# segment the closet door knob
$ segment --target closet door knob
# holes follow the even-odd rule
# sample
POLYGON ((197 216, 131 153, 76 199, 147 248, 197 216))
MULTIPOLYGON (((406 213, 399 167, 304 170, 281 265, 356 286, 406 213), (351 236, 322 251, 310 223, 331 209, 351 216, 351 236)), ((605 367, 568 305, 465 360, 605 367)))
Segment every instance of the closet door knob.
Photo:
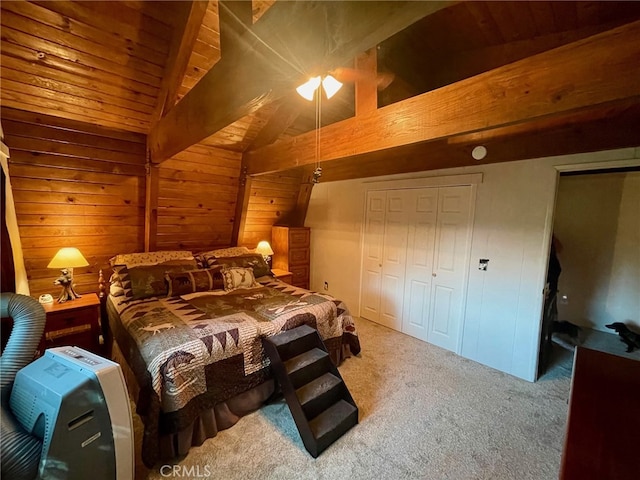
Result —
POLYGON ((436 273, 432 273, 432 277, 436 277, 438 275, 436 273))

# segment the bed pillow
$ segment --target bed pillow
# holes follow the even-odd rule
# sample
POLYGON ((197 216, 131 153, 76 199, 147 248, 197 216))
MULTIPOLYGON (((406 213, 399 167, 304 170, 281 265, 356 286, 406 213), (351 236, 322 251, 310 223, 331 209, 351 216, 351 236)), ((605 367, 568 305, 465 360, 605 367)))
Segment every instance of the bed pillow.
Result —
POLYGON ((147 252, 123 254, 116 255, 109 260, 111 266, 122 265, 129 267, 144 265, 155 265, 169 261, 180 260, 191 260, 194 258, 191 251, 157 251, 155 252, 147 252))
POLYGON ((165 274, 168 272, 177 272, 198 268, 194 259, 189 260, 172 260, 154 265, 145 265, 130 267, 128 268, 133 294, 133 300, 151 297, 162 297, 167 295, 167 285, 165 281, 165 274))
POLYGON ((252 253, 239 256, 219 258, 213 259, 212 265, 221 265, 227 268, 232 267, 252 268, 255 278, 272 275, 270 267, 261 254, 252 253))
POLYGON ((165 273, 190 270, 197 268, 195 260, 171 260, 153 265, 136 265, 130 267, 126 265, 114 265, 113 270, 117 275, 124 292, 124 296, 129 300, 135 300, 147 298, 155 296, 161 297, 167 295, 167 285, 165 281, 165 273))
POLYGON ((222 268, 221 272, 224 283, 224 288, 226 291, 230 291, 241 288, 247 288, 259 286, 261 285, 256 282, 252 268, 234 267, 222 268))
POLYGON ((180 272, 169 272, 165 274, 165 278, 168 288, 167 297, 179 296, 191 293, 224 289, 224 284, 221 272, 222 266, 217 266, 209 269, 198 269, 180 272))
POLYGON ((196 255, 194 257, 198 263, 198 268, 208 268, 213 266, 216 258, 227 257, 233 257, 251 253, 247 247, 228 247, 230 248, 219 249, 203 252, 196 255))
POLYGON ((110 295, 115 297, 124 295, 124 289, 122 283, 118 274, 114 271, 111 276, 109 281, 110 285, 110 295))

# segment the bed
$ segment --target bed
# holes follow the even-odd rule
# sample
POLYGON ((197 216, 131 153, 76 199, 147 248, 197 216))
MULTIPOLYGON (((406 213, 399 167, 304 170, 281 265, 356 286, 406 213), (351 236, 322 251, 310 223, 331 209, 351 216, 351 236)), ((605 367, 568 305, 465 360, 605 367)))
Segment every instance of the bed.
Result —
POLYGON ((130 392, 144 425, 142 460, 150 468, 157 462, 185 455, 191 446, 201 444, 220 430, 231 427, 242 415, 258 409, 275 391, 268 360, 262 348, 262 338, 305 324, 317 328, 335 364, 361 351, 352 316, 344 303, 330 296, 291 286, 272 277, 269 268, 260 255, 252 255, 248 250, 235 248, 205 252, 195 256, 186 251, 120 255, 111 259, 113 274, 111 278, 110 294, 105 297, 105 308, 108 318, 108 335, 112 358, 122 365, 130 392))

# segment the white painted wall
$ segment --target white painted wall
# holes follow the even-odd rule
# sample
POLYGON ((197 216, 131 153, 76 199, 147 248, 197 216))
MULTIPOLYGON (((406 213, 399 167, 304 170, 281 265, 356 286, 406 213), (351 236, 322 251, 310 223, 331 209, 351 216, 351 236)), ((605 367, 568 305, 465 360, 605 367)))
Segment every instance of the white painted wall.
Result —
POLYGON ((359 315, 359 299, 364 199, 368 182, 389 180, 391 189, 401 179, 477 173, 483 173, 483 182, 478 184, 461 355, 532 382, 536 375, 542 299, 554 207, 557 177, 557 169, 594 169, 603 162, 612 165, 636 165, 640 163, 640 147, 589 154, 547 158, 426 172, 414 174, 316 184, 313 189, 305 224, 311 228, 311 289, 322 290, 325 280, 329 285, 329 293, 345 301, 354 315, 359 315), (488 258, 490 262, 486 272, 478 271, 477 266, 479 258, 488 258))
POLYGON ((640 327, 640 172, 617 172, 613 173, 562 177, 559 182, 554 230, 564 246, 559 256, 563 269, 559 282, 560 297, 567 297, 567 303, 559 302, 559 318, 583 326, 611 333, 606 324, 619 321, 640 327))
POLYGON ((626 176, 622 194, 612 269, 614 273, 610 283, 610 288, 606 304, 612 318, 616 321, 622 321, 636 327, 636 331, 640 331, 640 173, 634 173, 626 176))

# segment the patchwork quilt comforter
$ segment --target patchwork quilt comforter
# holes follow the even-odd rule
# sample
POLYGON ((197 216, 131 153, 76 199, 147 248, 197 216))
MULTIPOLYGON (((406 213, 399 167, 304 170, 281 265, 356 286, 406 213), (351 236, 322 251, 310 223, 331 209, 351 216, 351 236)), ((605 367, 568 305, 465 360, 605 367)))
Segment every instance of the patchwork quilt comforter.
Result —
POLYGON ((353 320, 346 306, 341 301, 329 296, 294 287, 274 279, 262 286, 228 292, 219 291, 196 293, 180 297, 148 299, 119 304, 112 302, 112 309, 117 312, 118 319, 110 321, 114 337, 136 376, 140 389, 137 408, 145 423, 145 439, 160 433, 174 433, 193 421, 199 411, 229 399, 258 385, 270 377, 269 364, 262 347, 262 338, 305 324, 317 329, 330 352, 340 352, 345 346, 354 354, 359 354, 360 347, 353 320))

